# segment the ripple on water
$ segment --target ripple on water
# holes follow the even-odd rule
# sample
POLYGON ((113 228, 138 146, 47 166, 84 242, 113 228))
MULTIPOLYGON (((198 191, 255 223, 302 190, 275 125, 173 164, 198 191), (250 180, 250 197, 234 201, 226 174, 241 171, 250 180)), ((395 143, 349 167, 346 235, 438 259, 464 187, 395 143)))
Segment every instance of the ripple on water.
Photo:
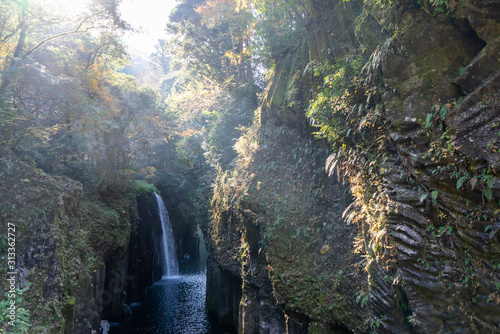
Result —
POLYGON ((181 266, 181 275, 174 277, 167 277, 152 285, 148 290, 141 303, 134 303, 133 314, 126 322, 110 332, 114 334, 154 334, 220 334, 224 333, 214 321, 210 321, 206 308, 205 300, 206 288, 206 276, 205 269, 184 262, 181 266))

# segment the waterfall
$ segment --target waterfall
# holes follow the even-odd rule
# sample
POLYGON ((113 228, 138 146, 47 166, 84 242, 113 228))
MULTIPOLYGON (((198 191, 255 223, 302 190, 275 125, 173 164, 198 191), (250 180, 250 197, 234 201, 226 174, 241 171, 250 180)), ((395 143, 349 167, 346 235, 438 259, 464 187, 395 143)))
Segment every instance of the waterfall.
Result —
POLYGON ((197 231, 196 233, 198 237, 199 242, 198 247, 198 253, 200 262, 206 264, 207 260, 207 252, 206 245, 202 231, 198 225, 197 227, 197 231))
POLYGON ((176 256, 175 240, 173 234, 168 213, 163 201, 159 195, 155 193, 156 198, 158 205, 159 211, 159 215, 161 220, 162 232, 162 241, 161 248, 163 253, 162 264, 161 262, 162 270, 162 276, 165 277, 177 276, 179 272, 178 266, 178 262, 176 256))

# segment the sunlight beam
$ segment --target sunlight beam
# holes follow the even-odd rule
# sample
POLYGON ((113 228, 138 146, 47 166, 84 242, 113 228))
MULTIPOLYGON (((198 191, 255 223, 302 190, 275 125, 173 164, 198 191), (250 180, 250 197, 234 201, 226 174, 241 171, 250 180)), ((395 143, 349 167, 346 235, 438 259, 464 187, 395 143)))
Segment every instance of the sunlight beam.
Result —
POLYGON ((91 0, 39 0, 39 3, 44 9, 57 12, 63 14, 72 16, 80 13, 85 10, 85 9, 89 4, 91 0))

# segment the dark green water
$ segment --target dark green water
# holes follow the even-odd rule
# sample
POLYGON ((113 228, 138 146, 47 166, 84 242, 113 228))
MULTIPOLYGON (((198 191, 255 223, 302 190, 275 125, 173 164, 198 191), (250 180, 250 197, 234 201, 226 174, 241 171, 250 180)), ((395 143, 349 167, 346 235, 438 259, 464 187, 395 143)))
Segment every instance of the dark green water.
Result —
POLYGON ((226 332, 217 324, 217 319, 210 316, 207 311, 205 302, 206 282, 205 267, 196 260, 180 262, 179 267, 180 276, 164 279, 151 286, 139 304, 131 305, 133 315, 118 327, 111 327, 110 333, 115 334, 221 334, 226 332))

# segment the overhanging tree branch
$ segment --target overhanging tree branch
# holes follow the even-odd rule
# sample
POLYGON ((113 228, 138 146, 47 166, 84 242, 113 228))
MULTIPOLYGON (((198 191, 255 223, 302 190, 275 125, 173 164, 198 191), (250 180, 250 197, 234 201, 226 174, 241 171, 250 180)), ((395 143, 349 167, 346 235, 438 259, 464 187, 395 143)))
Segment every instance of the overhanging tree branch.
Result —
POLYGON ((66 32, 48 37, 41 41, 36 45, 24 54, 22 58, 24 59, 30 55, 35 51, 46 44, 47 43, 55 39, 71 35, 83 33, 87 33, 89 30, 96 29, 96 27, 88 27, 83 30, 79 30, 83 25, 85 21, 82 21, 75 30, 66 32))

